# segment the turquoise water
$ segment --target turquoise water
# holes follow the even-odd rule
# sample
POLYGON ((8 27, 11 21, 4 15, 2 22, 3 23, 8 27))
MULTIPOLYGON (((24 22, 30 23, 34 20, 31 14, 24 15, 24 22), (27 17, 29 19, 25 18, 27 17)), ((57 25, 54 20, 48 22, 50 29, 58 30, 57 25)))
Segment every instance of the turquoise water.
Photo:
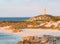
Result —
MULTIPOLYGON (((22 40, 22 38, 16 35, 8 34, 4 33, 0 33, 0 44, 17 44, 17 42, 22 40)), ((22 20, 26 20, 30 18, 28 17, 2 17, 1 16, 0 21, 2 20, 13 21, 22 20)))
POLYGON ((22 38, 16 35, 9 34, 1 33, 0 34, 0 44, 17 44, 18 41, 22 41, 22 38))
MULTIPOLYGON (((0 44, 17 44, 18 41, 22 41, 22 36, 31 35, 40 35, 38 36, 47 35, 45 34, 49 35, 60 36, 60 31, 56 31, 46 30, 48 31, 42 30, 36 30, 38 29, 34 30, 26 30, 22 29, 24 33, 25 34, 21 34, 21 36, 14 35, 12 34, 0 33, 0 44), (43 32, 44 32, 44 33, 43 34, 43 32)), ((0 20, 4 20, 11 21, 22 20, 26 20, 30 18, 28 17, 24 18, 26 17, 16 18, 17 17, 11 18, 13 17, 8 18, 4 17, 6 18, 0 18, 0 20)))

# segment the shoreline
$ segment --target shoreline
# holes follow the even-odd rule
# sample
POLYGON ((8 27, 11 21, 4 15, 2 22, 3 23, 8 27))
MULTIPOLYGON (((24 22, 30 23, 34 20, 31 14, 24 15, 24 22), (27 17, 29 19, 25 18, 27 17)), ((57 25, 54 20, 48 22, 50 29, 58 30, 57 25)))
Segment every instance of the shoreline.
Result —
POLYGON ((12 32, 12 28, 10 31, 9 29, 7 30, 3 28, 0 28, 0 32, 4 33, 13 34, 17 35, 18 36, 23 36, 21 37, 25 36, 29 36, 32 35, 30 36, 37 35, 38 36, 47 35, 60 36, 60 31, 56 29, 57 30, 47 29, 49 30, 45 29, 40 29, 42 28, 36 29, 20 29, 23 31, 19 32, 15 32, 17 33, 12 32))

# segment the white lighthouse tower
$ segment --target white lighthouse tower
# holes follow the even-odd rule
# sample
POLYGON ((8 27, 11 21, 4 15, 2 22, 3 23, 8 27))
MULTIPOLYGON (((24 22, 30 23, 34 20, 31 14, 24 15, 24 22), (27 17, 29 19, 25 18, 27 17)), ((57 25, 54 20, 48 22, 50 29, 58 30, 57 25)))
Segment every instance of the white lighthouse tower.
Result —
POLYGON ((46 15, 46 8, 43 8, 42 11, 42 15, 46 15))

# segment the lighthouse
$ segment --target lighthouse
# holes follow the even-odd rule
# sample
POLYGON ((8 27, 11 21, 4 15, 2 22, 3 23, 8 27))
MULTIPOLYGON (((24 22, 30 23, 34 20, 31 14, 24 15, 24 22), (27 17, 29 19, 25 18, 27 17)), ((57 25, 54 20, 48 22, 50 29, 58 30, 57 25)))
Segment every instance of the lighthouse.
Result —
POLYGON ((42 11, 42 15, 46 15, 46 8, 43 8, 42 11))

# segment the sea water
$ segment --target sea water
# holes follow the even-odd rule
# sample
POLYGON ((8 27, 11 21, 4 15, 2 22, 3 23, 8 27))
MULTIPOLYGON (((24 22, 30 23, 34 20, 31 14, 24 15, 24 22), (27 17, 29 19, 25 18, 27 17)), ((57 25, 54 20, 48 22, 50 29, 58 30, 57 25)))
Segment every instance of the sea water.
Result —
POLYGON ((4 33, 0 33, 0 44, 17 44, 19 42, 17 41, 22 41, 22 38, 19 36, 11 34, 4 33))
MULTIPOLYGON (((58 30, 46 30, 40 29, 42 30, 38 29, 32 29, 34 30, 28 29, 30 30, 26 29, 21 29, 24 31, 17 34, 21 36, 18 36, 13 34, 1 33, 0 31, 0 44, 16 44, 20 41, 22 41, 22 36, 33 35, 37 35, 41 36, 42 35, 47 35, 45 34, 49 35, 60 36, 60 31, 58 30)), ((14 20, 12 21, 16 20, 14 21, 19 20, 28 20, 30 18, 25 17, 27 18, 24 17, 22 18, 0 18, 0 20, 7 20, 9 21, 14 20)))
POLYGON ((29 19, 31 17, 0 17, 0 21, 3 20, 10 21, 14 21, 25 20, 29 19))
MULTIPOLYGON (((18 41, 22 41, 22 38, 19 36, 11 34, 4 33, 0 33, 0 44, 17 44, 18 41)), ((1 16, 0 21, 6 20, 7 21, 15 21, 22 20, 26 20, 30 18, 28 17, 2 17, 1 16)))

